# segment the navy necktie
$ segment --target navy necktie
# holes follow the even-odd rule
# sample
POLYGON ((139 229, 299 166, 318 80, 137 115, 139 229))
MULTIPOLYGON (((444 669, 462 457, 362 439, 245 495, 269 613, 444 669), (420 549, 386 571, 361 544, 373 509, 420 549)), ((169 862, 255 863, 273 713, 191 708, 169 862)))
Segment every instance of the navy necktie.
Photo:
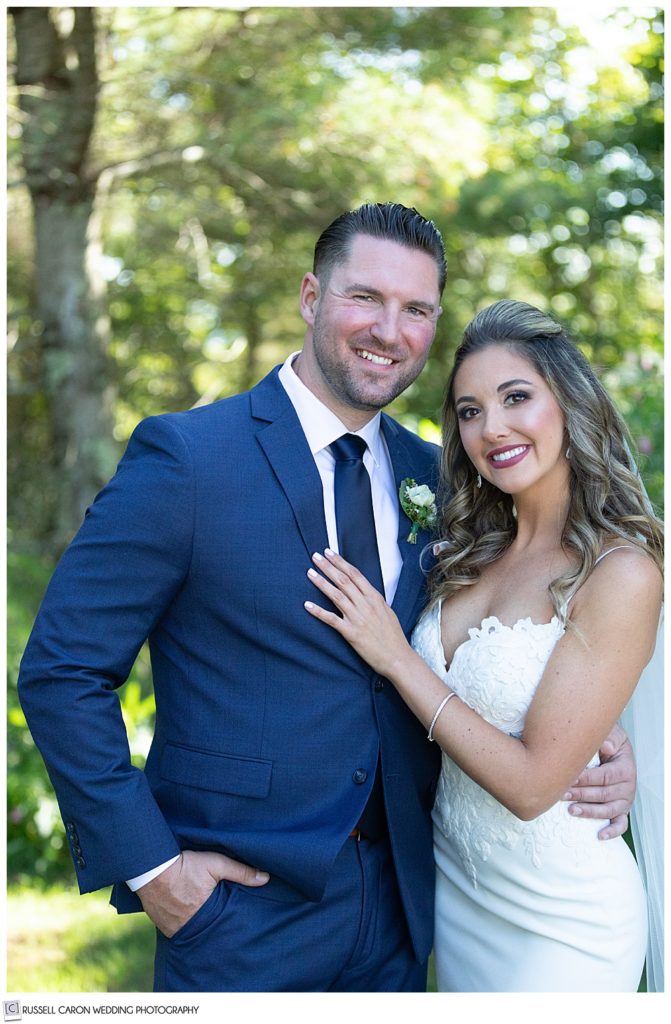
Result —
POLYGON ((335 460, 334 494, 339 553, 360 570, 374 587, 384 594, 384 588, 379 556, 373 511, 370 478, 362 459, 367 447, 365 440, 357 435, 345 434, 329 446, 335 460))
MULTIPOLYGON (((384 595, 384 588, 379 556, 373 511, 370 478, 362 459, 368 445, 361 437, 351 434, 345 434, 329 446, 335 460, 334 494, 339 553, 362 572, 371 584, 384 595)), ((369 839, 377 840, 387 832, 380 763, 378 758, 371 792, 359 819, 357 827, 360 834, 369 839)))

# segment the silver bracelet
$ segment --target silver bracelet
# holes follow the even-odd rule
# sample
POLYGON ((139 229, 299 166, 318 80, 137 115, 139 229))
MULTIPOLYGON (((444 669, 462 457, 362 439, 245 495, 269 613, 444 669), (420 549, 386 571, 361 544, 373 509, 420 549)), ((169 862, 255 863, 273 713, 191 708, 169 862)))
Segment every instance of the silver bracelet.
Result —
POLYGON ((433 730, 440 715, 443 710, 452 697, 458 696, 457 692, 451 691, 440 703, 435 713, 428 732, 428 740, 434 743, 433 730))

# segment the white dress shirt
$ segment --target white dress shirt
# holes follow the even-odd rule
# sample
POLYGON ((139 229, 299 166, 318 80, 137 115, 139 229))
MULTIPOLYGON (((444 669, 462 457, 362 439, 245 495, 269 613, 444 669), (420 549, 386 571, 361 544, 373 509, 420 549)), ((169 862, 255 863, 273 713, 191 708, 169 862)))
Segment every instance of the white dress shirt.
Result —
MULTIPOLYGON (((395 594, 402 565, 402 558, 397 542, 399 519, 399 500, 388 449, 381 429, 379 412, 359 431, 349 431, 339 418, 306 387, 293 370, 292 363, 300 353, 294 352, 286 360, 279 372, 279 379, 295 409, 322 481, 324 508, 329 546, 338 552, 338 543, 335 513, 334 478, 335 460, 329 449, 330 444, 346 433, 355 433, 366 441, 367 448, 362 459, 370 476, 373 509, 386 601, 391 604, 395 594)), ((168 868, 178 857, 174 858, 128 881, 129 889, 135 891, 168 868)))

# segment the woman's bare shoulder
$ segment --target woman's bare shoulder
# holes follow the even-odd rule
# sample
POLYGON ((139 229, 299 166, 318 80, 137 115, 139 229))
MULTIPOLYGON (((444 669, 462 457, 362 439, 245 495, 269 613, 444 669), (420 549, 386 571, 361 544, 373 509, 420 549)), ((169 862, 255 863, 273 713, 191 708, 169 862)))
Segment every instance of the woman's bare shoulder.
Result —
POLYGON ((607 545, 577 597, 575 607, 576 611, 597 599, 601 607, 626 607, 632 615, 640 604, 640 611, 646 611, 662 601, 663 579, 659 568, 652 557, 644 548, 631 544, 625 544, 621 541, 613 541, 607 545))

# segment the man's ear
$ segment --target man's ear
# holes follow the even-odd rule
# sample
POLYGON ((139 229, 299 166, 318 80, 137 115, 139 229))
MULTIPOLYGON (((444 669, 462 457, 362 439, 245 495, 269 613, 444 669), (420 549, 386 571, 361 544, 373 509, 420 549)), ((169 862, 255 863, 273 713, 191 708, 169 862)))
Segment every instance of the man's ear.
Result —
POLYGON ((301 285, 299 305, 301 314, 304 320, 308 325, 313 326, 319 302, 321 291, 319 280, 313 273, 309 272, 304 275, 301 285))

